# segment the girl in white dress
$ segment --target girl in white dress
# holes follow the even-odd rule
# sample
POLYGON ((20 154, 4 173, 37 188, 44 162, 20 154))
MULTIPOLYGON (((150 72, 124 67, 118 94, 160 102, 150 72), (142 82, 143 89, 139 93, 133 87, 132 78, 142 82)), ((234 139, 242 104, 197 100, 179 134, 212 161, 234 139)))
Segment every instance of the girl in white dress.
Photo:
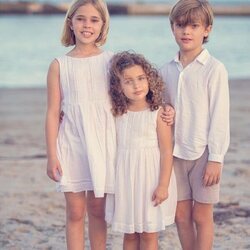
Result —
POLYGON ((130 52, 122 52, 114 56, 111 61, 110 72, 110 93, 112 101, 112 107, 113 113, 116 117, 117 147, 114 212, 112 213, 111 205, 112 196, 108 196, 106 219, 112 222, 112 230, 124 233, 124 249, 130 250, 137 249, 158 249, 158 236, 157 232, 164 230, 167 225, 174 223, 176 203, 176 187, 175 178, 172 168, 172 143, 171 126, 168 126, 161 118, 163 101, 162 99, 163 83, 156 69, 147 62, 143 56, 130 52))
POLYGON ((62 37, 62 43, 66 46, 74 46, 74 48, 65 55, 57 58, 51 63, 48 73, 48 105, 46 123, 47 157, 48 155, 47 174, 52 180, 56 181, 58 190, 64 193, 66 201, 66 230, 67 248, 73 250, 84 249, 84 220, 86 212, 88 213, 90 245, 92 249, 101 250, 106 248, 106 224, 104 215, 105 207, 105 193, 113 192, 114 186, 114 160, 116 143, 115 134, 115 124, 111 109, 110 99, 108 93, 108 83, 107 79, 108 66, 112 53, 100 50, 100 46, 105 43, 109 27, 109 16, 106 4, 101 0, 78 0, 73 2, 66 15, 62 37), (59 124, 60 111, 64 112, 62 123, 59 124))

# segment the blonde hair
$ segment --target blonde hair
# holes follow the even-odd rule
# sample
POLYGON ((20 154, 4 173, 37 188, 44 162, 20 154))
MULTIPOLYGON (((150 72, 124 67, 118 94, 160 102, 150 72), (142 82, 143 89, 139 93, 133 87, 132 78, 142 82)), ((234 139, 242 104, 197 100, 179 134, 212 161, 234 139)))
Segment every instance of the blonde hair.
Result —
MULTIPOLYGON (((205 26, 206 28, 211 25, 212 27, 213 21, 213 11, 208 1, 204 0, 180 0, 175 4, 171 10, 169 17, 172 28, 175 21, 176 22, 180 23, 185 26, 189 24, 191 24, 198 20, 202 22, 205 26)), ((208 37, 204 37, 203 42, 204 43, 208 42, 208 37)))
POLYGON ((76 44, 74 32, 70 29, 70 24, 71 20, 78 8, 84 5, 90 4, 93 5, 100 14, 101 18, 103 22, 103 26, 101 32, 99 36, 95 42, 96 45, 99 46, 103 45, 106 42, 107 36, 109 29, 109 14, 106 3, 102 0, 75 0, 77 1, 73 1, 67 12, 65 17, 61 41, 64 46, 68 47, 76 44))
POLYGON ((163 104, 163 85, 164 87, 163 81, 159 74, 157 69, 152 66, 143 56, 132 51, 123 51, 125 52, 118 53, 113 56, 110 63, 109 78, 110 76, 110 88, 109 92, 111 97, 112 109, 113 115, 116 116, 121 115, 127 112, 129 101, 122 91, 121 84, 121 79, 123 71, 128 68, 132 67, 136 65, 141 66, 146 75, 149 85, 149 91, 146 97, 146 100, 150 107, 151 111, 156 110, 163 104))

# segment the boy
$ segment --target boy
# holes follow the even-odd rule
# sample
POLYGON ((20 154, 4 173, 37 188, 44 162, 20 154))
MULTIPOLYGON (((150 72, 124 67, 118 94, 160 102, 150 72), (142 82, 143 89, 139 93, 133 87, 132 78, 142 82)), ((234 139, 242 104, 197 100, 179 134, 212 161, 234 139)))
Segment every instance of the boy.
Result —
POLYGON ((219 201, 219 184, 224 157, 229 145, 229 100, 228 79, 227 72, 223 64, 209 54, 207 50, 202 47, 207 40, 213 24, 213 15, 211 7, 207 1, 197 0, 179 0, 172 9, 170 15, 170 21, 173 34, 180 50, 174 60, 164 66, 161 70, 163 78, 166 84, 167 92, 166 100, 175 108, 176 116, 174 138, 175 138, 174 155, 174 168, 177 180, 178 201, 176 215, 176 222, 179 238, 183 249, 188 250, 198 250, 212 249, 213 241, 213 204, 219 201))

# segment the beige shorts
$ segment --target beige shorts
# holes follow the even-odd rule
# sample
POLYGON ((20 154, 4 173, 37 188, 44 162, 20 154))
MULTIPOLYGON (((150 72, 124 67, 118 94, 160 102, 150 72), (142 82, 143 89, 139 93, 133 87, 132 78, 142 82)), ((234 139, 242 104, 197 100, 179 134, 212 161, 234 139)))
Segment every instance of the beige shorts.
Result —
POLYGON ((202 203, 206 203, 213 204, 218 202, 219 200, 220 183, 216 184, 212 186, 206 186, 208 187, 203 186, 203 177, 204 173, 208 160, 208 151, 207 147, 202 156, 196 160, 185 160, 178 158, 174 157, 174 168, 176 177, 177 185, 177 197, 178 201, 189 200, 193 200, 202 203))

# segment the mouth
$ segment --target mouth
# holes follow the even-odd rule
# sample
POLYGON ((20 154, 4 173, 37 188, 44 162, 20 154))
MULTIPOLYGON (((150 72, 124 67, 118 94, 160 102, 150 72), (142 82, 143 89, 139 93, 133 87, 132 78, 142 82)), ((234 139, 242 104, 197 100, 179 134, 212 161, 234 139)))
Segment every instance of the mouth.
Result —
POLYGON ((184 43, 187 43, 193 40, 189 38, 183 38, 180 40, 184 43))
POLYGON ((92 34, 93 36, 93 33, 88 31, 84 31, 80 33, 82 34, 82 35, 87 38, 91 36, 92 34))
POLYGON ((135 95, 139 95, 143 93, 143 91, 138 91, 134 92, 135 95))

